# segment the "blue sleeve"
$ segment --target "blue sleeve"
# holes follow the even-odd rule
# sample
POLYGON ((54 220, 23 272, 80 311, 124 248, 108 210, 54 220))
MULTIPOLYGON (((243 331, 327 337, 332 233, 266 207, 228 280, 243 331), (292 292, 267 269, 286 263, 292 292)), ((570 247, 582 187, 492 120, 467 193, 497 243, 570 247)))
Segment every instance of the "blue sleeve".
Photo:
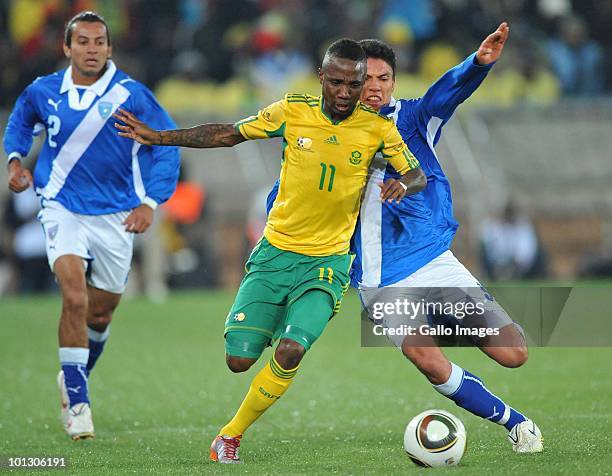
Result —
MULTIPOLYGON (((174 146, 142 146, 139 155, 149 152, 152 156, 152 164, 148 165, 149 170, 147 174, 143 174, 146 196, 153 199, 159 204, 165 203, 175 191, 179 175, 180 161, 179 148, 174 146)), ((142 86, 142 90, 136 93, 137 101, 134 105, 134 111, 135 115, 152 127, 160 130, 177 128, 176 124, 158 102, 151 91, 142 86)))
POLYGON ((415 102, 414 111, 418 118, 420 133, 427 135, 427 125, 432 117, 440 118, 444 123, 448 121, 458 106, 468 98, 481 84, 494 64, 484 65, 478 65, 475 52, 461 63, 448 71, 434 83, 420 99, 415 102))
POLYGON ((267 197, 266 202, 266 213, 268 216, 273 206, 275 200, 278 194, 278 192, 280 180, 277 180, 273 186, 267 197))
POLYGON ((27 156, 32 145, 34 128, 35 124, 40 121, 34 106, 32 95, 33 95, 33 85, 29 85, 18 98, 14 108, 8 119, 3 140, 4 149, 6 154, 17 153, 23 157, 27 156))

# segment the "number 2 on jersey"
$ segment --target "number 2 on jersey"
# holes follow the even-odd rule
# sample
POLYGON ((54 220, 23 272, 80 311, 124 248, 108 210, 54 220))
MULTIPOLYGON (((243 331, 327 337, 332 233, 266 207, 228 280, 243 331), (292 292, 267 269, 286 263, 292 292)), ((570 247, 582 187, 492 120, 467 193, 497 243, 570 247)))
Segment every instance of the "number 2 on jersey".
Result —
POLYGON ((53 140, 53 136, 58 135, 61 125, 61 121, 59 117, 55 115, 50 115, 47 121, 48 123, 47 134, 49 146, 54 148, 57 147, 57 143, 53 140))
MULTIPOLYGON (((323 190, 325 185, 327 170, 328 165, 322 162, 321 161, 320 165, 322 169, 320 181, 319 186, 319 190, 323 190)), ((334 179, 336 168, 333 164, 329 164, 330 174, 329 183, 327 187, 327 191, 330 192, 332 191, 334 179)))

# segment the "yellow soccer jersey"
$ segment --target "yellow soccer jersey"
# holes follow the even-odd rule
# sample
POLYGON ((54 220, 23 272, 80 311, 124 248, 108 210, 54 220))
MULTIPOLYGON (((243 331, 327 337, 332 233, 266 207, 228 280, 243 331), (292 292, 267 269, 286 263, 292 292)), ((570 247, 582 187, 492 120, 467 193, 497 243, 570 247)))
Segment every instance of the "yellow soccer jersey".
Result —
POLYGON ((359 211, 362 192, 366 183, 369 165, 378 150, 400 174, 419 166, 417 159, 411 154, 392 121, 359 102, 350 116, 342 121, 332 121, 323 111, 323 98, 300 94, 288 94, 285 98, 262 109, 257 115, 246 118, 236 123, 235 127, 247 139, 283 137, 280 182, 277 198, 270 212, 264 233, 269 242, 278 248, 310 256, 324 256, 347 253, 359 211))

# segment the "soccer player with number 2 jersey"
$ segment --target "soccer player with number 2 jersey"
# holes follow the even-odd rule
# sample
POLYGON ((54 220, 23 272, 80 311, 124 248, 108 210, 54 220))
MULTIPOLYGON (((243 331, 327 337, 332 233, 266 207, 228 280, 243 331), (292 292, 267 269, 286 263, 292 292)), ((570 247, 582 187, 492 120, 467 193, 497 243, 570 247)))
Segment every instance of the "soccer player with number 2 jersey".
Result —
POLYGON ((131 262, 134 234, 145 232, 152 222, 155 208, 168 199, 175 189, 179 170, 179 149, 146 146, 118 138, 111 117, 119 106, 131 109, 158 127, 174 127, 174 123, 147 88, 118 69, 110 59, 112 51, 109 29, 104 19, 94 12, 82 12, 69 21, 65 29, 64 51, 71 64, 68 68, 37 79, 25 89, 18 99, 8 121, 4 137, 4 148, 8 157, 9 189, 18 193, 33 185, 41 200, 40 220, 44 230, 48 260, 61 290, 63 306, 59 326, 59 358, 61 366, 57 379, 61 394, 62 418, 65 431, 74 440, 95 436, 88 391, 89 376, 109 336, 111 318, 125 288, 131 262), (22 159, 28 155, 35 135, 44 130, 47 134, 33 174, 22 165, 22 159))

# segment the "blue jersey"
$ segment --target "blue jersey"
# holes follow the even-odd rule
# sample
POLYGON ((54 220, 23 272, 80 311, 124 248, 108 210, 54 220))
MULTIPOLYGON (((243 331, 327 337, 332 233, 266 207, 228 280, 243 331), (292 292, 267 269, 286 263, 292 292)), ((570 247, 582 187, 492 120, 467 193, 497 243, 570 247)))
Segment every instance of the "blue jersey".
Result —
MULTIPOLYGON (((449 249, 458 225, 453 215, 450 185, 440 165, 434 148, 439 139, 443 125, 450 119, 455 109, 475 91, 485 78, 492 65, 480 66, 472 53, 464 62, 446 72, 420 99, 394 100, 379 112, 393 118, 404 141, 419 161, 428 181, 425 189, 417 194, 407 196, 398 204, 383 204, 380 199, 379 183, 391 178, 399 178, 397 172, 380 157, 374 157, 363 199, 358 222, 351 244, 351 251, 356 254, 351 271, 351 284, 355 287, 379 287, 391 285, 407 277, 441 254, 449 249)), ((269 211, 277 195, 278 180, 267 198, 267 206, 269 211)))
POLYGON ((359 218, 353 239, 352 248, 356 255, 351 274, 352 286, 377 287, 388 286, 407 277, 449 249, 458 226, 453 214, 450 184, 441 167, 434 148, 440 138, 442 127, 451 117, 456 108, 474 92, 485 78, 492 65, 481 66, 476 61, 474 53, 463 62, 447 72, 419 99, 393 101, 380 112, 393 118, 399 131, 409 148, 419 161, 427 179, 427 186, 423 191, 406 197, 398 204, 383 204, 379 198, 380 190, 377 184, 390 178, 400 178, 395 171, 379 161, 374 161, 364 195, 359 218))
POLYGON ((130 210, 145 202, 153 207, 167 200, 175 190, 179 169, 179 153, 177 147, 149 147, 118 136, 112 115, 118 107, 126 108, 155 129, 173 129, 177 126, 158 103, 149 89, 117 68, 110 60, 106 71, 98 81, 89 87, 74 86, 70 68, 37 79, 25 89, 18 99, 8 121, 4 137, 4 147, 8 157, 25 157, 29 153, 35 133, 46 130, 46 138, 34 169, 34 186, 38 194, 47 200, 56 200, 71 212, 88 215, 98 215, 130 210))

